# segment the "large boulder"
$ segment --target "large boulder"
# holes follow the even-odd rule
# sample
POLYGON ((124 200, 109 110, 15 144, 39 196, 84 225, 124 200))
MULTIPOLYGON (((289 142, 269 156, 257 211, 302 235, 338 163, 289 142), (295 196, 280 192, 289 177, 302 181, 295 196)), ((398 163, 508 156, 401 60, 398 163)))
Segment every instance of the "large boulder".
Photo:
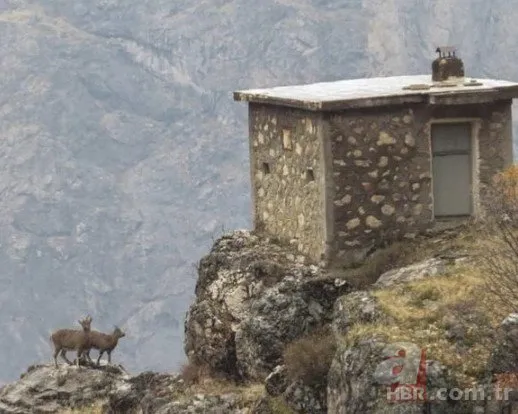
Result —
POLYGON ((489 374, 493 376, 497 374, 505 374, 511 372, 518 372, 518 314, 514 313, 509 315, 503 320, 497 333, 497 343, 492 353, 488 367, 489 374))
MULTIPOLYGON (((373 337, 364 339, 353 345, 343 345, 337 353, 333 362, 328 376, 327 397, 328 412, 336 414, 359 413, 384 414, 422 414, 430 412, 437 414, 464 414, 472 411, 473 407, 466 407, 471 402, 459 401, 454 401, 448 398, 448 391, 443 400, 429 401, 419 400, 420 393, 416 392, 414 400, 407 400, 404 393, 399 394, 389 391, 390 383, 399 380, 403 386, 406 382, 395 378, 394 367, 402 363, 403 372, 416 374, 419 366, 419 349, 412 344, 404 343, 390 343, 383 339, 373 337), (406 357, 401 361, 393 362, 392 358, 396 356, 394 352, 403 348, 406 352, 406 357)), ((447 391, 457 386, 445 367, 436 361, 425 360, 425 387, 427 396, 444 395, 437 393, 439 389, 447 391)), ((419 384, 415 378, 410 378, 408 384, 419 384)))
POLYGON ((327 411, 326 391, 324 386, 317 388, 304 383, 302 380, 292 381, 288 379, 287 371, 285 365, 279 365, 268 375, 265 381, 265 389, 267 394, 271 397, 276 397, 282 400, 286 407, 289 407, 292 412, 300 413, 325 414, 327 411))
POLYGON ((308 263, 306 258, 295 253, 294 249, 257 236, 247 231, 235 231, 217 240, 210 253, 201 260, 199 266, 199 277, 196 287, 196 297, 187 314, 185 325, 185 351, 192 363, 206 365, 215 371, 240 378, 264 380, 274 367, 282 362, 282 354, 284 346, 315 328, 331 321, 333 305, 338 297, 350 291, 350 284, 326 275, 320 267, 308 263))
POLYGON ((361 323, 375 323, 384 320, 388 320, 388 318, 381 309, 376 298, 371 292, 365 291, 357 291, 340 297, 335 302, 333 310, 332 326, 334 331, 337 335, 346 335, 348 331, 353 325, 361 323))
POLYGON ((282 363, 282 356, 284 349, 287 344, 319 327, 329 323, 332 319, 333 304, 343 289, 336 286, 334 279, 313 279, 315 269, 310 269, 311 273, 304 275, 288 276, 277 285, 264 291, 262 296, 251 302, 247 317, 237 326, 235 338, 237 365, 240 374, 246 378, 264 379, 275 366, 282 363))
POLYGON ((7 385, 0 390, 0 412, 7 414, 34 412, 43 413, 55 413, 66 408, 77 408, 105 403, 109 398, 110 394, 116 390, 124 387, 126 382, 130 377, 121 366, 102 366, 97 369, 64 365, 57 369, 53 365, 35 365, 28 368, 18 381, 7 385))
POLYGON ((497 332, 496 344, 491 354, 487 369, 487 373, 486 380, 484 384, 487 395, 491 398, 486 402, 485 409, 485 413, 490 414, 497 414, 505 411, 512 412, 518 411, 518 313, 512 313, 503 320, 497 332))
POLYGON ((290 384, 284 392, 283 397, 287 404, 294 412, 302 414, 308 413, 315 414, 327 414, 326 399, 326 394, 325 389, 318 390, 314 387, 308 386, 301 381, 297 381, 290 384))
POLYGON ((394 269, 387 272, 383 273, 375 283, 374 288, 383 289, 424 279, 425 278, 445 275, 452 267, 461 264, 469 263, 469 259, 466 255, 456 254, 442 255, 424 260, 404 267, 394 269))

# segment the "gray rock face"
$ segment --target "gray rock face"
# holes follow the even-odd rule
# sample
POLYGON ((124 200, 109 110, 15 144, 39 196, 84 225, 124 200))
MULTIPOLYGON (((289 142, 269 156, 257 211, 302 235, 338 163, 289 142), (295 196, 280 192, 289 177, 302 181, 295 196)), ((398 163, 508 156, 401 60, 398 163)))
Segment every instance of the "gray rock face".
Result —
POLYGON ((328 412, 325 403, 325 390, 318 391, 311 387, 306 385, 299 381, 293 383, 288 386, 283 395, 283 396, 290 408, 291 408, 297 413, 301 413, 324 414, 328 412))
POLYGON ((345 335, 348 331, 350 327, 357 323, 374 323, 387 318, 380 308, 375 297, 370 292, 362 291, 357 291, 338 298, 334 305, 332 326, 336 335, 345 335))
POLYGON ((515 373, 518 372, 518 315, 514 313, 509 315, 502 321, 495 348, 492 353, 488 368, 490 375, 499 374, 515 373))
POLYGON ((323 414, 327 412, 326 402, 326 391, 324 386, 317 389, 313 386, 309 386, 302 381, 290 382, 287 376, 286 367, 283 365, 279 365, 269 374, 265 380, 265 389, 268 395, 275 397, 281 396, 286 405, 292 410, 298 413, 309 413, 316 414, 321 413, 323 414))
POLYGON ((214 370, 243 378, 264 379, 281 361, 282 353, 286 345, 316 327, 330 321, 334 300, 350 289, 349 285, 324 277, 317 266, 298 263, 292 251, 287 247, 278 246, 245 231, 236 231, 223 237, 216 242, 210 254, 201 259, 196 290, 196 300, 190 308, 185 324, 185 351, 192 362, 209 365, 214 370))
POLYGON ((518 313, 511 313, 505 318, 504 319, 501 324, 502 328, 506 329, 510 329, 518 327, 518 313))
POLYGON ((199 2, 151 0, 68 1, 62 0, 0 0, 0 237, 0 350, 0 382, 12 380, 32 361, 50 360, 49 331, 74 324, 81 314, 91 312, 96 329, 109 330, 115 322, 128 330, 128 340, 117 349, 118 358, 131 370, 175 368, 182 361, 182 321, 192 295, 191 266, 210 244, 210 237, 224 224, 228 229, 249 226, 249 188, 246 107, 231 101, 230 91, 241 88, 321 81, 375 75, 429 73, 434 47, 456 38, 468 75, 517 79, 514 4, 506 0, 473 1, 467 9, 463 2, 436 1, 431 9, 428 4, 403 1, 281 1, 199 2))
MULTIPOLYGON (((441 413, 471 413, 478 403, 477 401, 455 401, 448 397, 448 392, 456 386, 456 381, 447 369, 440 362, 429 360, 421 361, 422 356, 420 347, 411 343, 390 343, 382 336, 367 335, 353 343, 341 341, 328 375, 327 392, 327 402, 328 412, 340 414, 369 412, 375 414, 390 413, 394 414, 441 413), (425 377, 420 384, 425 386, 428 401, 400 401, 405 394, 399 394, 399 401, 391 400, 391 396, 397 398, 397 393, 389 389, 392 384, 416 384, 420 363, 425 364, 425 377), (397 366, 399 371, 393 371, 397 366)), ((355 323, 365 324, 385 322, 394 323, 383 311, 372 294, 366 291, 359 291, 344 295, 335 302, 332 325, 338 338, 342 338, 355 323)), ((464 259, 455 256, 451 258, 434 258, 384 273, 373 287, 385 288, 443 274, 448 270, 448 266, 464 259)), ((452 316, 448 335, 454 336, 455 327, 463 327, 452 316)), ((473 323, 481 316, 473 313, 473 323)))
MULTIPOLYGON (((247 401, 238 393, 224 393, 217 395, 194 394, 186 392, 187 388, 179 376, 146 372, 132 377, 120 366, 101 366, 100 368, 63 366, 57 370, 51 365, 38 365, 30 367, 20 380, 6 386, 0 390, 0 412, 7 414, 44 413, 56 413, 68 409, 81 409, 85 412, 109 412, 113 414, 126 414, 131 412, 165 414, 197 413, 218 414, 244 414, 248 409, 247 405, 253 405, 253 400, 247 401)), ((261 414, 260 410, 255 413, 261 414)))
POLYGON ((407 283, 423 279, 428 277, 439 276, 446 274, 449 268, 449 266, 458 264, 466 261, 466 257, 455 257, 451 258, 432 258, 404 267, 396 269, 383 273, 375 283, 374 288, 386 288, 394 285, 407 283))
POLYGON ((88 406, 108 398, 112 392, 125 386, 125 382, 131 377, 120 367, 103 367, 103 369, 93 369, 82 367, 78 368, 74 366, 64 366, 57 370, 51 365, 37 365, 29 368, 20 380, 6 386, 0 390, 0 412, 7 414, 34 412, 45 413, 55 413, 67 407, 77 407, 88 406))
MULTIPOLYGON (((344 347, 338 351, 329 373, 328 380, 327 396, 328 412, 339 414, 353 413, 394 414, 423 414, 429 412, 440 414, 462 414, 474 411, 471 401, 453 401, 447 398, 431 402, 415 401, 391 401, 387 383, 378 381, 384 377, 391 379, 394 375, 391 368, 395 365, 387 362, 387 350, 392 349, 400 345, 402 349, 411 350, 414 344, 390 344, 374 338, 367 338, 353 347, 344 347), (385 372, 380 374, 380 367, 386 364, 385 372)), ((438 389, 449 390, 455 387, 455 383, 450 377, 446 368, 436 361, 426 361, 426 392, 428 396, 443 395, 438 393, 438 389)), ((407 359, 412 352, 406 354, 407 359)))
POLYGON ((288 385, 288 381, 286 377, 286 370, 283 365, 279 365, 269 374, 265 380, 265 386, 266 392, 270 395, 275 397, 283 393, 286 389, 288 385))

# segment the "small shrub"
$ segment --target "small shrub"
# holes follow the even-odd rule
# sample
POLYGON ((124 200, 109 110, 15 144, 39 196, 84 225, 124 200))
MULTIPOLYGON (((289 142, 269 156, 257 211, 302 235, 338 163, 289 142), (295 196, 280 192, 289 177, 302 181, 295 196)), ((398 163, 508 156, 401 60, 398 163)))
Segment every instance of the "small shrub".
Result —
POLYGON ((424 307, 427 300, 428 301, 436 301, 440 299, 441 295, 440 291, 434 286, 428 286, 420 292, 416 292, 416 295, 408 303, 412 305, 418 307, 424 307))
POLYGON ((206 378, 210 377, 211 372, 209 366, 197 364, 190 362, 183 365, 180 371, 180 375, 181 377, 187 385, 198 384, 202 382, 206 378))
POLYGON ((479 255, 480 266, 486 274, 486 289, 498 302, 500 308, 505 309, 508 313, 517 311, 518 295, 518 165, 514 165, 503 172, 495 176, 491 185, 484 189, 482 200, 485 212, 485 229, 487 233, 479 255))
POLYGON ((280 397, 270 398, 269 401, 269 407, 271 411, 272 414, 294 414, 294 412, 287 404, 283 399, 283 398, 279 396, 280 397))
POLYGON ((325 386, 327 382, 327 375, 337 348, 336 340, 332 332, 328 329, 320 329, 307 336, 299 339, 286 346, 284 354, 284 362, 286 367, 288 379, 294 382, 300 380, 309 386, 325 386))
POLYGON ((342 277, 350 283, 355 289, 363 289, 371 285, 384 273, 397 267, 406 256, 408 248, 403 242, 394 242, 386 247, 376 250, 364 260, 362 264, 349 269, 345 269, 342 273, 342 277))
POLYGON ((510 372, 511 373, 505 373, 495 374, 494 377, 495 382, 495 386, 501 389, 518 389, 518 373, 514 373, 510 372))

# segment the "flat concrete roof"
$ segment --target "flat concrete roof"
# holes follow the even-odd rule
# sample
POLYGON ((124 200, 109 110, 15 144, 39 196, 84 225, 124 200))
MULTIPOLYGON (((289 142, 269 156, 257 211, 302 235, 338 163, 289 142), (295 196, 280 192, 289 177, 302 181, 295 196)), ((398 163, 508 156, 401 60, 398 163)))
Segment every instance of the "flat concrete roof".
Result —
POLYGON ((293 107, 316 111, 335 110, 353 108, 371 107, 413 103, 423 103, 443 105, 448 104, 457 104, 482 103, 502 99, 512 99, 518 97, 518 83, 501 80, 485 79, 472 79, 468 77, 462 82, 456 84, 450 82, 436 83, 432 82, 431 75, 416 75, 412 76, 399 76, 356 79, 260 89, 243 90, 234 92, 234 100, 293 107))

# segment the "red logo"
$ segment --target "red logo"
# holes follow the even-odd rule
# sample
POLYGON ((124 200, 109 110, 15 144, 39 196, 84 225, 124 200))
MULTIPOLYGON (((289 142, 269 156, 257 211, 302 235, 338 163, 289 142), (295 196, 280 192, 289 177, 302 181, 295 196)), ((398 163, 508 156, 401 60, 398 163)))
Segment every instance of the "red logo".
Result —
POLYGON ((421 349, 416 344, 402 342, 388 345, 382 352, 383 361, 377 367, 373 376, 380 385, 387 385, 387 398, 389 402, 422 402, 426 401, 426 349, 421 349))

